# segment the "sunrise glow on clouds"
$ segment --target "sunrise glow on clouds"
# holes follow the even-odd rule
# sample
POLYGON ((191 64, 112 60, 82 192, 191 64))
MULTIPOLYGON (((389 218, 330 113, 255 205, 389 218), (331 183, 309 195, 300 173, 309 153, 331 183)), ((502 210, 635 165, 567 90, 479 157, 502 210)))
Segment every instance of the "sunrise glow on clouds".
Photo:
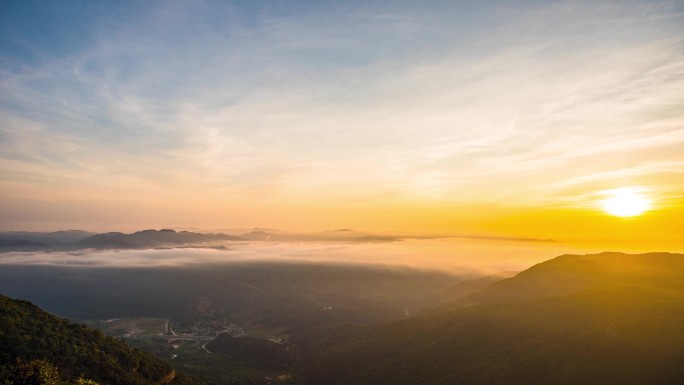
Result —
POLYGON ((88 228, 96 231, 184 226, 209 229, 259 225, 298 229, 349 228, 487 233, 586 240, 600 230, 615 243, 650 229, 645 242, 668 248, 682 247, 684 180, 684 7, 678 2, 637 1, 573 2, 286 2, 224 2, 170 1, 145 3, 7 2, 2 5, 0 73, 0 212, 4 229, 88 228), (653 201, 652 210, 640 220, 617 222, 596 208, 601 191, 632 187, 645 190, 653 201))

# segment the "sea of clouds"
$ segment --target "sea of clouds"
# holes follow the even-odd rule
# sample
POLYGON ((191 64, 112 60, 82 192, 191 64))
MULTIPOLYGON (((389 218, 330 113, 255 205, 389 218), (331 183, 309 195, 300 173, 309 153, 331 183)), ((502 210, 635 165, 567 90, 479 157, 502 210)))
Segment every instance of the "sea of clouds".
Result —
POLYGON ((595 250, 573 248, 559 243, 523 242, 508 240, 499 240, 442 238, 444 239, 411 239, 395 242, 370 243, 320 242, 228 242, 222 245, 203 248, 198 247, 138 250, 89 250, 46 252, 12 252, 0 253, 0 265, 51 265, 81 267, 114 267, 118 268, 133 267, 175 267, 254 262, 341 263, 398 266, 432 270, 492 272, 501 271, 518 271, 565 253, 587 253, 595 250))

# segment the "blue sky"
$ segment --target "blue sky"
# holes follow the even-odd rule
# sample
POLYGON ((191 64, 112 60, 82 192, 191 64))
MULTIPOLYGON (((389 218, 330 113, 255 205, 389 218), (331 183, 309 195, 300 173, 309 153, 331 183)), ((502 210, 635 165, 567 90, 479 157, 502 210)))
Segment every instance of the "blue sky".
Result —
MULTIPOLYGON (((682 89, 684 4, 676 1, 563 1, 559 2, 393 1, 216 1, 101 2, 89 1, 3 1, 0 5, 0 208, 5 227, 50 228, 66 223, 75 226, 133 226, 147 218, 159 218, 157 223, 198 225, 205 219, 213 226, 282 223, 305 207, 344 204, 361 207, 388 202, 464 206, 479 204, 553 206, 589 205, 599 191, 626 186, 642 186, 667 204, 682 199, 683 183, 682 89)), ((313 227, 330 225, 317 214, 295 225, 313 227)))

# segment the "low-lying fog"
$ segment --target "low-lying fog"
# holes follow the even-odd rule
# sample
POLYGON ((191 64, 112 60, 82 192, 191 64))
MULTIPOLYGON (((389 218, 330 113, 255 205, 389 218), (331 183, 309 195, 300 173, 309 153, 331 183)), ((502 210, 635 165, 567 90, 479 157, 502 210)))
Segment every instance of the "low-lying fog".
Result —
POLYGON ((83 250, 68 252, 9 252, 0 254, 0 264, 11 265, 51 265, 93 267, 164 267, 255 261, 288 262, 342 263, 399 266, 460 272, 469 271, 482 273, 501 271, 514 271, 526 269, 532 265, 565 253, 587 253, 599 250, 580 249, 559 243, 510 240, 494 240, 451 238, 436 239, 411 239, 394 242, 373 243, 289 242, 230 242, 205 248, 186 248, 135 250, 107 250, 103 251, 83 250))

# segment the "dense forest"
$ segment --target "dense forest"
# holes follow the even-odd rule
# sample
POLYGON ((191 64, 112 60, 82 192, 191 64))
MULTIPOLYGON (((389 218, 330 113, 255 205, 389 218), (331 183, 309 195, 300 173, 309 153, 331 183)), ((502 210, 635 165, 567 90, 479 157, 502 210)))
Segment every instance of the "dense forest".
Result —
POLYGON ((161 384, 165 383, 177 385, 199 385, 200 383, 177 372, 166 363, 150 354, 129 347, 125 342, 105 336, 102 331, 93 329, 58 318, 43 311, 29 302, 10 299, 0 295, 0 378, 3 384, 43 383, 48 384, 95 383, 111 385, 161 384))

